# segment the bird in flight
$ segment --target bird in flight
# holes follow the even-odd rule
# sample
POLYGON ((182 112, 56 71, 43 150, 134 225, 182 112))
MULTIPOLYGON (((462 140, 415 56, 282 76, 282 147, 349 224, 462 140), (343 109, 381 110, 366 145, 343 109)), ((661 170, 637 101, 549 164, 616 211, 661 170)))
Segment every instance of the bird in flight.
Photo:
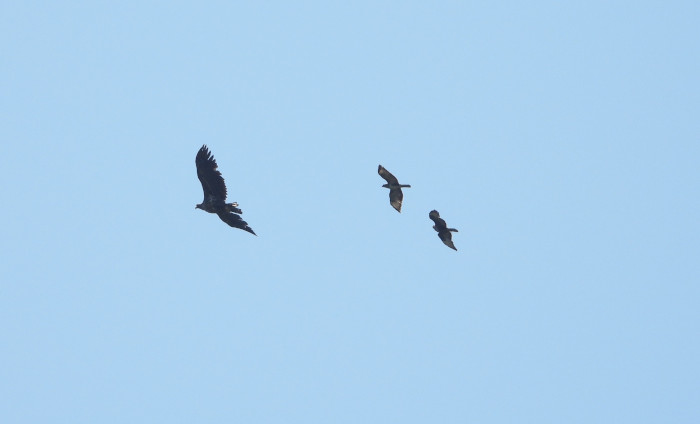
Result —
POLYGON ((434 230, 438 232, 438 236, 442 241, 445 245, 455 250, 457 250, 452 241, 452 236, 451 232, 458 232, 458 230, 453 228, 447 228, 446 222, 440 218, 439 212, 433 209, 429 214, 429 218, 434 221, 435 225, 433 227, 434 230))
POLYGON ((199 150, 196 156, 196 160, 197 174, 203 188, 204 196, 202 203, 196 205, 195 207, 210 213, 214 213, 218 215, 220 219, 230 226, 244 230, 254 235, 257 235, 238 214, 242 214, 242 210, 238 208, 238 202, 226 203, 227 189, 223 178, 218 168, 216 161, 205 144, 199 150))
POLYGON ((382 185, 382 187, 390 189, 389 195, 390 203, 400 214, 401 210, 403 196, 402 187, 409 188, 412 186, 408 185, 403 185, 399 183, 396 177, 387 170, 380 164, 378 168, 378 173, 383 179, 387 181, 387 184, 382 185))

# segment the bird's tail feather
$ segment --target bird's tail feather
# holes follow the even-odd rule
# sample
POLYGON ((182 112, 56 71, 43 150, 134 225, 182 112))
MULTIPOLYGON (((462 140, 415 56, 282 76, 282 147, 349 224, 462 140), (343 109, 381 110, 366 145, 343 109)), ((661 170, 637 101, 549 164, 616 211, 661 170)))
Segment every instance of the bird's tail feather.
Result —
POLYGON ((448 228, 447 230, 451 232, 458 232, 458 230, 454 228, 448 228))
POLYGON ((405 188, 409 188, 412 186, 410 185, 406 185, 400 184, 399 187, 405 188))

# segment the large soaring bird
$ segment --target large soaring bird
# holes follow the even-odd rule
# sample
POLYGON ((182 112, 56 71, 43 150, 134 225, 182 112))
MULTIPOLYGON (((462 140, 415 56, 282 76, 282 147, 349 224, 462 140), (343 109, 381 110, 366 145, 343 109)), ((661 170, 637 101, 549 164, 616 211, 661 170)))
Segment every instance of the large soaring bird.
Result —
POLYGON ((399 183, 396 177, 387 170, 380 164, 378 168, 378 173, 382 178, 386 180, 388 184, 381 185, 382 187, 390 189, 389 195, 390 203, 400 214, 401 211, 402 202, 403 198, 402 187, 406 188, 410 188, 410 185, 403 185, 399 183))
POLYGON ((230 226, 244 230, 255 235, 254 231, 247 224, 238 214, 242 214, 242 210, 238 208, 238 202, 226 203, 227 189, 223 178, 218 168, 216 161, 205 144, 199 150, 196 156, 196 160, 197 174, 202 186, 204 194, 204 198, 202 203, 196 205, 195 207, 210 213, 214 213, 218 215, 220 219, 230 226))
POLYGON ((433 227, 434 230, 438 232, 438 236, 442 241, 445 245, 455 250, 457 250, 452 241, 452 236, 451 232, 458 232, 458 230, 453 228, 447 228, 446 222, 440 218, 438 211, 432 210, 429 214, 429 218, 434 221, 435 225, 433 227))

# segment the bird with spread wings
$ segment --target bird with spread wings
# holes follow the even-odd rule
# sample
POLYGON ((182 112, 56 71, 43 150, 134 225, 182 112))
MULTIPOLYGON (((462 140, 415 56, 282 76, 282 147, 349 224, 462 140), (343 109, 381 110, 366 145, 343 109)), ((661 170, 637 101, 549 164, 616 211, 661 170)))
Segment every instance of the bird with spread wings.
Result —
POLYGON ((196 156, 196 161, 197 174, 203 188, 204 196, 202 203, 196 205, 195 207, 210 213, 214 213, 218 215, 220 219, 230 226, 244 230, 254 235, 257 235, 240 216, 242 210, 238 208, 238 202, 226 203, 227 189, 223 178, 218 168, 216 161, 205 144, 199 150, 196 156))
POLYGON ((403 193, 401 188, 410 188, 410 185, 405 185, 399 184, 398 179, 381 165, 379 165, 378 169, 378 173, 383 179, 387 181, 387 184, 382 185, 382 187, 390 189, 389 195, 390 203, 400 214, 401 210, 403 197, 403 193))
POLYGON ((446 222, 440 216, 437 210, 432 210, 429 214, 429 218, 434 221, 435 225, 433 227, 434 230, 438 232, 438 236, 442 241, 445 245, 455 250, 457 250, 452 241, 452 236, 451 232, 458 232, 458 230, 453 228, 447 228, 446 222))

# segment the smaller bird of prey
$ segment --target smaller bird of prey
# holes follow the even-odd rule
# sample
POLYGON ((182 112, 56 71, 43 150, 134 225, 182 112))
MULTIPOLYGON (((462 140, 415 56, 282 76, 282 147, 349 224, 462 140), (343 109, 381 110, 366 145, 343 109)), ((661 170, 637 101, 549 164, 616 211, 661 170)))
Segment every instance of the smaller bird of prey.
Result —
POLYGON ((238 208, 238 202, 226 203, 227 189, 223 178, 218 168, 216 161, 206 145, 202 145, 196 156, 196 160, 197 174, 202 186, 204 194, 203 202, 195 206, 196 210, 198 208, 210 213, 214 213, 218 215, 220 219, 230 226, 244 230, 254 235, 256 235, 248 225, 238 214, 242 214, 242 210, 238 208))
POLYGON ((399 183, 396 177, 387 170, 380 164, 378 168, 378 173, 383 179, 387 181, 387 184, 382 185, 382 187, 390 189, 389 195, 390 203, 400 214, 401 210, 403 197, 403 193, 401 188, 410 188, 410 185, 403 185, 399 183))
POLYGON ((429 218, 434 221, 435 225, 433 227, 434 230, 438 232, 438 236, 442 241, 445 245, 455 250, 457 250, 452 241, 452 236, 451 232, 458 232, 458 230, 453 228, 447 228, 446 222, 440 218, 439 212, 433 209, 429 214, 429 218))

